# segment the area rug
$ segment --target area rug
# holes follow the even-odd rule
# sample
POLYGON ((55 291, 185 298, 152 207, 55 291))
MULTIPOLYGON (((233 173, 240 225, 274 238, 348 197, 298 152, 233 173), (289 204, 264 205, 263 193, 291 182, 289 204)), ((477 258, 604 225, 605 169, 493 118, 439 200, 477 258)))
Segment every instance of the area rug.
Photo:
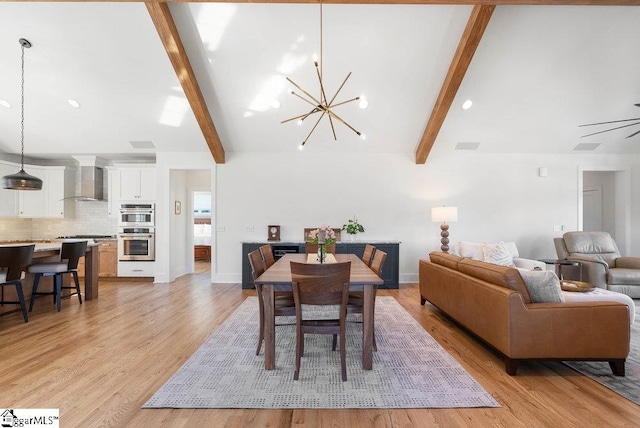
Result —
POLYGON ((640 300, 634 298, 636 316, 634 324, 631 325, 631 331, 630 352, 625 365, 625 377, 614 376, 608 362, 598 362, 578 361, 564 362, 569 366, 637 404, 640 405, 640 300))
MULTIPOLYGON (((423 408, 500 407, 498 403, 406 312, 394 298, 385 296, 377 298, 375 314, 377 349, 373 356, 373 370, 367 371, 361 368, 362 324, 354 322, 347 325, 347 382, 341 382, 339 350, 331 351, 331 335, 309 335, 306 339, 299 380, 293 381, 295 346, 295 325, 281 325, 276 327, 276 370, 264 370, 264 348, 259 356, 255 355, 258 327, 257 297, 248 297, 173 376, 144 404, 144 408, 262 408, 271 409, 294 408, 423 408)), ((295 322, 294 317, 278 318, 278 322, 295 322)))

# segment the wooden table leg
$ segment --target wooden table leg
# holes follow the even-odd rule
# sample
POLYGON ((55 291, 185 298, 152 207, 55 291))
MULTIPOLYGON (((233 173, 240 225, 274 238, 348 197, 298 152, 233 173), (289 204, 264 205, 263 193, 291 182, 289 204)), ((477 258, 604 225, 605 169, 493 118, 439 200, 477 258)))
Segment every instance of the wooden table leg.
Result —
POLYGON ((372 370, 373 334, 374 336, 373 319, 374 315, 375 293, 375 287, 371 285, 364 286, 363 328, 363 338, 362 361, 362 366, 364 370, 372 370))
POLYGON ((85 290, 84 296, 85 300, 98 299, 98 287, 99 265, 99 256, 98 245, 93 246, 88 246, 85 256, 85 290))
POLYGON ((275 322, 274 309, 275 295, 273 285, 265 284, 262 286, 265 315, 264 316, 264 344, 265 366, 265 370, 270 370, 275 368, 275 322))

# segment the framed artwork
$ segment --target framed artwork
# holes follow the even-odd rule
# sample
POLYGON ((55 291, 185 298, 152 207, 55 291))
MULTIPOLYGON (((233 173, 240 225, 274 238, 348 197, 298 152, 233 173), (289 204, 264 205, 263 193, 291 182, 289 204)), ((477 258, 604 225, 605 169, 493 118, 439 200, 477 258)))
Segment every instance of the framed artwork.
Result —
POLYGON ((174 206, 174 212, 176 215, 180 215, 181 213, 181 202, 179 201, 175 201, 174 206))

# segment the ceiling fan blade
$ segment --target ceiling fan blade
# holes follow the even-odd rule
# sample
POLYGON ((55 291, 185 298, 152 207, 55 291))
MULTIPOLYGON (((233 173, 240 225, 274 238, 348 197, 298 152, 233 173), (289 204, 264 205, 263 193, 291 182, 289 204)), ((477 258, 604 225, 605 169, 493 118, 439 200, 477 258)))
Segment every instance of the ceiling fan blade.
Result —
MULTIPOLYGON (((631 121, 640 120, 640 118, 633 118, 631 119, 618 120, 603 122, 593 123, 589 124, 579 125, 579 127, 583 127, 590 126, 599 125, 616 123, 625 122, 631 121)), ((618 128, 613 128, 616 129, 618 128)))
MULTIPOLYGON (((580 137, 582 138, 607 132, 632 126, 640 124, 640 122, 636 122, 636 123, 629 124, 617 127, 612 128, 597 132, 589 134, 580 137)), ((640 120, 640 119, 636 119, 636 120, 640 120)))
POLYGON ((640 134, 640 130, 632 134, 625 138, 630 138, 636 135, 640 134))

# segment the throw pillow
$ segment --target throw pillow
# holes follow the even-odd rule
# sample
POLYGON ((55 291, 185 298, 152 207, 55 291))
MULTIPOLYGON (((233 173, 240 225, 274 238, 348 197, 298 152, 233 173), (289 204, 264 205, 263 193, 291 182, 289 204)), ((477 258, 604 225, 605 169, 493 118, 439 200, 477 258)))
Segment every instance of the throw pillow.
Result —
POLYGON ((480 243, 468 242, 460 241, 456 247, 459 256, 466 258, 470 258, 476 260, 483 260, 483 248, 486 243, 480 243))
POLYGON ((490 244, 485 244, 483 248, 483 260, 489 263, 513 267, 515 266, 511 253, 503 241, 499 243, 494 245, 490 244))
POLYGON ((536 271, 524 269, 518 269, 532 300, 533 303, 554 303, 565 302, 564 297, 561 291, 560 281, 555 273, 549 270, 541 271, 536 271))

